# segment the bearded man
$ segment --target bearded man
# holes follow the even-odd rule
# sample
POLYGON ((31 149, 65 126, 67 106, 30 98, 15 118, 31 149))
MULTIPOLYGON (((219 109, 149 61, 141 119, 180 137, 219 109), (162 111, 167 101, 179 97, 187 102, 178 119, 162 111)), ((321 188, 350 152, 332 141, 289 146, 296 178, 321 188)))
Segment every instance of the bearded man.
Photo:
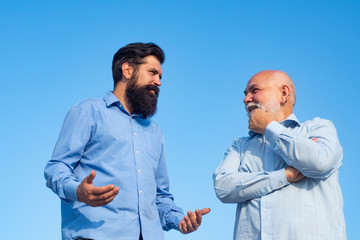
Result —
POLYGON ((48 185, 61 199, 62 228, 62 239, 94 239, 98 240, 115 239, 136 239, 155 240, 164 239, 163 230, 176 229, 185 234, 196 230, 201 223, 202 216, 211 210, 207 208, 190 212, 185 217, 183 211, 174 204, 173 197, 169 190, 169 183, 165 155, 164 137, 159 127, 150 118, 156 111, 157 101, 161 84, 162 70, 161 66, 165 58, 163 50, 153 43, 133 43, 122 48, 114 55, 112 68, 114 83, 114 90, 106 94, 104 98, 99 98, 84 100, 72 107, 66 117, 51 159, 45 167, 45 177, 48 185))
POLYGON ((284 72, 267 70, 255 74, 249 81, 244 92, 245 96, 244 101, 249 118, 249 136, 236 139, 228 149, 222 162, 214 173, 214 188, 219 199, 225 203, 236 203, 237 207, 234 234, 234 239, 249 240, 265 239, 286 240, 334 239, 335 240, 346 239, 345 222, 343 212, 343 200, 338 178, 338 169, 342 162, 343 151, 338 139, 335 127, 332 122, 317 117, 301 124, 293 113, 293 108, 296 101, 296 92, 294 84, 290 77, 284 72))

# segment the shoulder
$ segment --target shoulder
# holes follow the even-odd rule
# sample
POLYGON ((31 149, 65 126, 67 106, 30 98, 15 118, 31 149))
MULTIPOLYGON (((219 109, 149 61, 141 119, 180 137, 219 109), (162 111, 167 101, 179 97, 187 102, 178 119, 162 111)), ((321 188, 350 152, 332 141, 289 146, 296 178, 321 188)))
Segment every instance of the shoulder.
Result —
POLYGON ((325 135, 329 134, 333 135, 337 135, 337 130, 334 125, 332 121, 326 119, 322 119, 322 118, 317 117, 313 119, 306 121, 300 125, 300 131, 307 134, 312 134, 322 136, 320 135, 325 135))
POLYGON ((78 108, 86 110, 89 109, 102 107, 106 106, 106 105, 103 98, 90 98, 79 101, 71 108, 78 108))
POLYGON ((72 121, 76 120, 80 121, 84 121, 84 125, 86 120, 87 121, 93 122, 97 115, 101 112, 103 112, 106 107, 106 105, 103 99, 101 98, 90 98, 88 99, 82 100, 77 103, 70 108, 66 116, 66 119, 70 119, 72 121))
POLYGON ((87 98, 89 99, 85 99, 78 102, 74 105, 72 107, 70 110, 71 111, 78 111, 83 112, 87 114, 93 115, 94 112, 98 112, 106 108, 106 103, 105 103, 103 98, 87 98))
POLYGON ((233 141, 229 148, 235 149, 239 151, 244 148, 244 147, 251 139, 251 137, 247 136, 248 137, 243 137, 235 139, 233 141))
POLYGON ((334 127, 334 125, 332 121, 326 119, 318 118, 320 117, 316 117, 311 120, 308 120, 301 124, 302 127, 311 128, 322 127, 326 127, 326 126, 330 127, 334 127))

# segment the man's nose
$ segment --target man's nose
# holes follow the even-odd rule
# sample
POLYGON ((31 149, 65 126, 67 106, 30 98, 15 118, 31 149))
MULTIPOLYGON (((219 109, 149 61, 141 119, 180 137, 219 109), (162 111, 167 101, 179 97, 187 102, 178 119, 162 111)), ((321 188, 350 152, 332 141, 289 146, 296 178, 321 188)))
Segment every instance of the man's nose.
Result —
POLYGON ((159 76, 157 76, 154 82, 156 86, 160 87, 161 85, 161 80, 159 76))
POLYGON ((252 100, 251 94, 249 93, 245 95, 243 102, 246 104, 250 103, 252 100))

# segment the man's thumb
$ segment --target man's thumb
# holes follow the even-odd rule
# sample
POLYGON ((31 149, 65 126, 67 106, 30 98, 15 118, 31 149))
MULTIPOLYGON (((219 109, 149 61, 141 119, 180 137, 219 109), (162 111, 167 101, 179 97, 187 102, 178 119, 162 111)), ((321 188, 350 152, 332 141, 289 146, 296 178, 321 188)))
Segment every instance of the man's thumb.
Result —
POLYGON ((85 181, 89 184, 91 184, 96 175, 96 173, 93 169, 90 174, 85 178, 85 181))
POLYGON ((210 208, 205 208, 200 210, 201 215, 205 215, 209 213, 210 212, 210 208))

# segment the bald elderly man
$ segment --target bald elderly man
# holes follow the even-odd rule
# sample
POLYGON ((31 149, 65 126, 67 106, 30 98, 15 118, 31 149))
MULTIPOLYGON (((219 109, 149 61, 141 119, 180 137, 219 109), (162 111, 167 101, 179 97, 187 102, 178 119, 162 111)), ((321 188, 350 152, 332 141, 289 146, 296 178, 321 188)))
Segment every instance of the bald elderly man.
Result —
POLYGON ((343 211, 343 199, 338 179, 338 170, 342 163, 343 151, 338 139, 335 127, 332 122, 318 117, 300 124, 293 111, 296 100, 296 92, 294 84, 290 77, 284 72, 267 70, 255 74, 246 85, 244 103, 249 119, 249 136, 234 140, 228 149, 222 162, 214 173, 214 187, 218 198, 225 203, 236 203, 237 207, 234 234, 234 239, 249 240, 264 239, 284 240, 297 239, 301 240, 316 239, 337 240, 346 239, 346 232, 343 211))

